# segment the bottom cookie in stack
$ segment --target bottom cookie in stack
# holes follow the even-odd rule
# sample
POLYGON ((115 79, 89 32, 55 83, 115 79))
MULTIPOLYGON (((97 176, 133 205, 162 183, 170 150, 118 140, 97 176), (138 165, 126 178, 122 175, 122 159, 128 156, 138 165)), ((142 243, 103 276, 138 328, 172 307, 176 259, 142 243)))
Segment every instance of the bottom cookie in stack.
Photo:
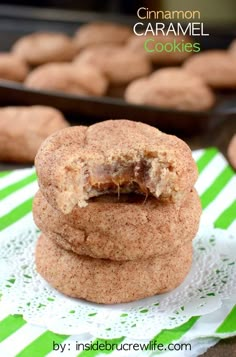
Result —
POLYGON ((38 242, 36 250, 36 267, 41 276, 56 289, 67 295, 99 303, 112 304, 133 301, 172 290, 182 283, 190 269, 192 260, 192 240, 197 232, 201 210, 199 198, 194 189, 186 195, 181 204, 161 202, 153 197, 149 197, 144 204, 143 196, 133 194, 121 195, 120 199, 114 195, 103 195, 90 200, 88 206, 83 208, 75 207, 70 214, 64 215, 51 206, 46 200, 40 191, 35 195, 33 210, 35 222, 43 233, 38 242))
POLYGON ((86 256, 82 256, 66 250, 60 247, 55 242, 44 235, 41 235, 38 241, 36 249, 36 266, 39 273, 46 281, 59 291, 69 296, 83 299, 98 303, 111 304, 129 302, 169 291, 177 287, 184 280, 190 269, 192 261, 192 243, 190 242, 180 247, 172 253, 159 257, 153 257, 148 259, 129 261, 114 261, 106 259, 97 259, 86 256))

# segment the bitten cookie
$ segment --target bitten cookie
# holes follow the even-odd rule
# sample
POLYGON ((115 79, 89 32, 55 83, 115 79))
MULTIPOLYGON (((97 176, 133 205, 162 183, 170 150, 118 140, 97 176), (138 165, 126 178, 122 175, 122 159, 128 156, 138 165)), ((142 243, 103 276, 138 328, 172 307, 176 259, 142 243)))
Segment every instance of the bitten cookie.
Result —
POLYGON ((36 268, 38 272, 48 283, 61 292, 71 297, 80 298, 97 303, 110 304, 129 302, 172 290, 182 283, 190 269, 192 260, 192 247, 191 243, 186 244, 174 252, 161 258, 155 257, 147 260, 119 262, 82 256, 67 251, 61 248, 46 236, 42 235, 38 241, 36 249, 36 268))
POLYGON ((90 46, 108 44, 124 44, 127 40, 132 34, 131 28, 127 26, 123 25, 105 22, 95 22, 84 25, 79 28, 75 34, 74 41, 77 50, 80 50, 90 46))
POLYGON ((135 79, 146 75, 150 73, 152 68, 146 56, 141 53, 134 54, 133 52, 121 46, 106 45, 108 46, 100 46, 89 48, 83 51, 75 58, 74 63, 75 65, 88 64, 92 65, 99 69, 106 75, 108 79, 111 84, 116 85, 126 84, 135 79))
POLYGON ((182 47, 185 43, 189 43, 192 47, 192 41, 189 37, 185 36, 176 36, 169 34, 168 36, 164 36, 160 35, 154 37, 152 36, 140 36, 134 35, 130 37, 127 43, 128 48, 133 51, 134 55, 138 52, 145 54, 149 60, 155 64, 164 65, 173 65, 182 63, 184 60, 190 56, 192 51, 188 52, 185 50, 182 51, 182 47), (174 44, 180 46, 180 50, 174 50, 174 44))
POLYGON ((44 196, 52 206, 66 214, 70 212, 77 204, 81 207, 86 206, 88 198, 108 193, 118 193, 139 192, 146 196, 151 195, 165 199, 178 201, 192 188, 197 178, 197 168, 192 156, 191 151, 185 142, 174 136, 165 134, 155 128, 145 124, 126 120, 108 120, 88 127, 80 126, 68 128, 54 134, 43 143, 36 157, 35 164, 38 175, 40 188, 44 196))
POLYGON ((106 195, 91 199, 87 207, 83 208, 75 207, 70 214, 64 215, 49 205, 39 190, 34 200, 33 209, 35 223, 46 236, 53 240, 64 249, 73 251, 78 254, 90 256, 94 258, 102 258, 114 260, 127 260, 146 259, 154 256, 162 256, 170 253, 174 251, 180 246, 192 241, 197 231, 201 212, 201 203, 195 190, 194 190, 186 195, 186 198, 179 207, 178 204, 162 202, 153 197, 149 197, 144 204, 143 196, 133 194, 121 195, 119 199, 114 195, 106 195))
POLYGON ((54 108, 43 106, 34 106, 30 107, 12 107, 0 108, 0 161, 11 162, 33 162, 40 145, 49 135, 58 130, 66 127, 69 125, 60 112, 54 108))
POLYGON ((207 84, 214 88, 236 88, 236 57, 230 55, 228 51, 220 50, 213 50, 209 51, 205 51, 201 53, 195 55, 190 58, 184 63, 183 68, 187 71, 201 77, 207 84))
POLYGON ((150 77, 139 79, 133 82, 126 88, 125 95, 125 101, 136 104, 143 104, 173 109, 195 111, 206 110, 212 107, 215 101, 215 97, 210 88, 206 85, 202 79, 193 74, 178 68, 172 67, 174 68, 169 68, 161 69, 153 73, 150 77))
POLYGON ((13 81, 20 82, 24 81, 27 75, 29 70, 28 67, 24 61, 16 56, 12 54, 8 53, 0 53, 0 79, 13 81))
POLYGON ((75 46, 73 42, 69 37, 62 33, 44 32, 37 32, 25 36, 16 41, 12 48, 12 52, 19 57, 26 61, 30 66, 35 66, 51 62, 62 62, 71 61, 74 56, 76 52, 75 46))
POLYGON ((90 65, 84 64, 77 66, 73 66, 70 64, 60 64, 54 63, 40 66, 31 72, 25 81, 25 85, 30 88, 33 88, 43 90, 47 90, 60 91, 73 94, 84 95, 91 95, 100 96, 104 94, 107 88, 108 83, 107 80, 100 70, 90 65))
POLYGON ((236 170, 236 133, 232 138, 229 144, 227 151, 227 155, 230 162, 233 168, 236 170))

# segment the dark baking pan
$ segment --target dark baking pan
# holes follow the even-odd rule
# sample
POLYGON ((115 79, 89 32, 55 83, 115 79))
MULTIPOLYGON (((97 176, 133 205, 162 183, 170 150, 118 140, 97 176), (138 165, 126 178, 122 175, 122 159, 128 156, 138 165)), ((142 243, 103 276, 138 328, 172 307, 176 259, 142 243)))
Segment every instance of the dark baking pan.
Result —
POLYGON ((82 124, 91 123, 110 118, 126 118, 131 120, 142 121, 170 132, 193 132, 200 131, 213 126, 230 116, 236 114, 236 95, 224 94, 219 95, 220 98, 216 106, 213 110, 205 112, 197 112, 179 111, 164 109, 148 106, 127 104, 122 99, 106 97, 81 97, 57 92, 44 92, 25 88, 20 84, 6 82, 0 85, 0 100, 3 105, 33 105, 37 104, 53 106, 63 111, 73 124, 77 123, 82 124))
MULTIPOLYGON (((0 82, 0 105, 33 105, 37 104, 53 106, 63 111, 66 115, 73 123, 82 124, 90 123, 109 118, 125 118, 138 121, 142 121, 169 132, 194 132, 207 129, 228 118, 229 116, 236 115, 236 92, 226 92, 217 94, 217 102, 215 106, 212 110, 205 112, 194 112, 163 109, 156 107, 140 105, 132 105, 119 98, 109 97, 85 97, 55 92, 43 91, 27 89, 23 85, 13 82, 0 82)), ((135 23, 137 19, 131 17, 66 11, 63 10, 26 8, 11 6, 0 6, 0 33, 1 39, 0 50, 3 51, 9 50, 13 43, 20 37, 28 33, 41 30, 58 31, 62 31, 69 34, 73 34, 80 25, 90 21, 100 20, 131 24, 135 23)), ((209 28, 207 29, 211 36, 202 38, 201 49, 216 48, 227 48, 230 43, 236 36, 235 31, 228 27, 223 26, 216 28, 209 28)))

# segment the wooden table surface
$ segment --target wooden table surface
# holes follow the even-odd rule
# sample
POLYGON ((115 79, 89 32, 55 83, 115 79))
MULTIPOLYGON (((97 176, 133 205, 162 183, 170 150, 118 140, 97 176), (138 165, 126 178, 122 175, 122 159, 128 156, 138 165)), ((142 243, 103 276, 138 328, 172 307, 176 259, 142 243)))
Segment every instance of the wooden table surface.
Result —
MULTIPOLYGON (((207 132, 197 135, 189 137, 182 137, 190 146, 192 150, 213 146, 217 147, 224 155, 226 155, 227 149, 228 144, 230 139, 236 131, 236 117, 229 119, 225 122, 221 124, 207 132)), ((236 357, 236 337, 220 341, 217 345, 209 349, 203 356, 206 357, 236 357)), ((0 164, 0 170, 7 170, 26 167, 24 165, 0 164)))

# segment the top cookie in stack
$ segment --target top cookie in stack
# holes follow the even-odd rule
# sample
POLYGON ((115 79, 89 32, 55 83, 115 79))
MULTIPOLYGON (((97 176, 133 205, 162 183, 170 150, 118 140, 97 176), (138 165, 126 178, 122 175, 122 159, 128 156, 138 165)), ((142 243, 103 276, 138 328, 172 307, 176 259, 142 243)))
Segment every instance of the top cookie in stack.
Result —
POLYGON ((171 201, 176 201, 182 198, 193 186, 197 178, 197 169, 190 150, 186 143, 174 136, 165 134, 155 128, 145 124, 124 120, 109 120, 88 127, 82 126, 69 128, 58 132, 48 138, 40 148, 35 161, 41 191, 51 205, 65 214, 70 213, 74 206, 85 207, 89 198, 110 193, 120 193, 138 192, 146 196, 151 195, 162 200, 167 199, 171 201))
POLYGON ((109 120, 89 127, 81 126, 64 129, 50 136, 42 145, 36 157, 36 165, 39 181, 40 190, 35 197, 33 210, 35 222, 43 233, 36 248, 36 264, 38 272, 52 285, 60 291, 68 295, 100 303, 117 303, 131 301, 171 290, 181 283, 191 267, 192 255, 192 240, 197 232, 201 210, 199 198, 193 186, 197 178, 197 169, 188 146, 177 137, 165 134, 156 129, 145 124, 123 120, 109 120))

